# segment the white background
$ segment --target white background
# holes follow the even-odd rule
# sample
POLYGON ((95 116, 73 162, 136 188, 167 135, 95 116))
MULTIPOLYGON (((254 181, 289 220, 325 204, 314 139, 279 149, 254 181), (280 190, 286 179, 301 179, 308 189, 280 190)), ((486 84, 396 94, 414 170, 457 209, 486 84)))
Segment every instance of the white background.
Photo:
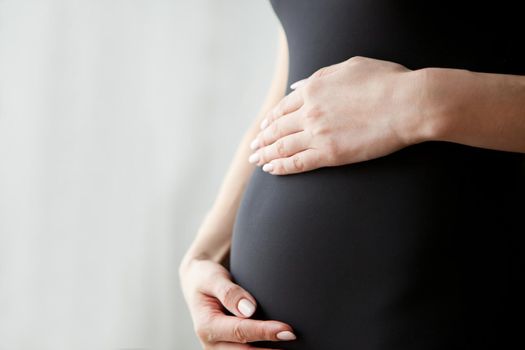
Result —
POLYGON ((259 110, 271 80, 277 44, 278 21, 267 0, 0 0, 0 350, 84 350, 127 349, 131 350, 200 349, 178 283, 177 266, 215 196, 240 138, 259 110))

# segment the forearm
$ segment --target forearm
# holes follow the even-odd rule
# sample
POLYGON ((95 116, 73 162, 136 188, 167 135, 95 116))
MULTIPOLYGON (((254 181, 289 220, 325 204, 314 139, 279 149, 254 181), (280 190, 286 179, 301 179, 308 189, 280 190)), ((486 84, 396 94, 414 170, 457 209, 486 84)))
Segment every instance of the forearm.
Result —
POLYGON ((525 152, 525 76, 504 74, 482 73, 458 69, 434 68, 421 69, 418 74, 423 77, 420 109, 421 115, 420 140, 437 140, 454 142, 477 147, 516 152, 525 152), (425 123, 433 125, 428 127, 425 123))
POLYGON ((249 178, 256 166, 248 162, 248 158, 251 153, 250 143, 260 130, 259 125, 269 109, 275 106, 285 95, 288 72, 288 53, 285 35, 281 28, 279 35, 279 47, 276 62, 276 67, 269 90, 259 112, 239 144, 213 204, 202 223, 193 242, 181 262, 181 267, 194 258, 209 259, 226 265, 231 242, 231 236, 234 222, 241 198, 249 178))

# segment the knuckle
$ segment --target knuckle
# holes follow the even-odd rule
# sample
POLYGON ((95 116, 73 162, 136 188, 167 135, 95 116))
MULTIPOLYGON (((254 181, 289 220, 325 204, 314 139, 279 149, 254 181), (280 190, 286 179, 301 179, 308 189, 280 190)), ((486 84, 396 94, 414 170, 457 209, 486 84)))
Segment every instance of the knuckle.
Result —
MULTIPOLYGON (((269 144, 270 144, 271 138, 270 134, 271 130, 265 130, 260 134, 259 138, 260 146, 265 146, 269 144)), ((273 129, 273 126, 272 127, 273 129)))
POLYGON ((208 327, 201 323, 202 324, 195 324, 194 327, 194 332, 198 337, 200 339, 204 341, 208 341, 210 333, 208 327))
POLYGON ((326 125, 320 124, 321 125, 316 125, 311 128, 311 134, 313 137, 317 137, 324 136, 328 134, 329 134, 329 129, 326 125))
POLYGON ((274 335, 275 331, 265 323, 268 321, 257 321, 256 326, 253 331, 254 336, 255 336, 259 339, 269 340, 273 340, 277 338, 274 335))
POLYGON ((318 78, 321 77, 327 73, 328 69, 328 67, 323 67, 319 69, 315 72, 314 72, 313 76, 318 78))
POLYGON ((279 136, 280 129, 278 121, 274 121, 270 126, 270 131, 273 135, 278 136, 279 136))
POLYGON ((277 155, 281 158, 286 156, 286 151, 284 142, 281 138, 280 140, 276 141, 275 146, 277 155))
POLYGON ((273 116, 273 109, 269 109, 271 110, 268 110, 265 114, 264 118, 269 122, 272 120, 273 116))
POLYGON ((302 89, 305 97, 308 98, 315 95, 319 92, 320 89, 322 84, 321 79, 317 78, 314 78, 306 84, 302 89))
POLYGON ((265 145, 266 145, 272 144, 276 137, 279 137, 280 127, 278 124, 278 121, 274 121, 263 131, 262 135, 265 145))
POLYGON ((285 172, 285 169, 281 161, 273 161, 272 163, 274 170, 271 172, 274 174, 281 174, 285 172))
POLYGON ((273 109, 271 119, 272 121, 278 119, 283 113, 283 108, 282 103, 280 103, 273 109))
POLYGON ((357 63, 361 62, 365 59, 364 58, 363 56, 355 55, 357 56, 352 56, 349 60, 350 62, 357 63))
POLYGON ((201 340, 206 342, 210 341, 214 341, 215 337, 212 328, 214 317, 212 313, 207 312, 205 313, 199 313, 197 317, 194 319, 193 328, 194 332, 201 340))
POLYGON ((311 105, 307 107, 305 107, 304 113, 304 117, 309 120, 313 120, 317 119, 322 116, 323 113, 321 108, 317 105, 311 105))
POLYGON ((316 167, 320 167, 328 165, 333 165, 333 163, 329 158, 330 156, 326 154, 323 154, 323 152, 314 152, 316 153, 312 154, 311 159, 312 164, 315 164, 316 167))
POLYGON ((268 327, 261 327, 259 336, 263 339, 274 340, 279 339, 276 337, 276 333, 274 328, 268 327))
POLYGON ((257 164, 264 164, 268 158, 268 146, 265 146, 259 150, 259 162, 258 160, 257 164))
POLYGON ((238 342, 243 343, 247 343, 248 341, 248 336, 245 325, 245 320, 242 319, 234 325, 233 332, 234 339, 238 342))
POLYGON ((339 148, 337 143, 335 139, 331 137, 328 137, 326 141, 325 148, 326 146, 326 152, 325 152, 328 161, 332 162, 336 161, 339 155, 339 148))
POLYGON ((294 155, 292 158, 293 170, 296 171, 303 171, 304 169, 304 162, 301 156, 297 155, 294 155))
POLYGON ((234 301, 240 291, 240 287, 234 284, 227 283, 222 289, 220 294, 222 298, 224 304, 229 306, 233 306, 234 301))

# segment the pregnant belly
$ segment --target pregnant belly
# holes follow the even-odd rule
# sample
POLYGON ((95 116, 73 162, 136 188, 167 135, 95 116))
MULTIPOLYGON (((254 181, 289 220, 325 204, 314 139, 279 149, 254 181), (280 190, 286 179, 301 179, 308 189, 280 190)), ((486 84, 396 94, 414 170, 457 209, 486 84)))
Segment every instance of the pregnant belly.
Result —
POLYGON ((303 173, 283 176, 267 174, 257 167, 247 186, 234 225, 229 267, 234 281, 252 293, 259 304, 254 319, 274 319, 289 323, 298 339, 285 342, 254 342, 253 346, 308 350, 353 349, 359 350, 500 348, 514 333, 520 334, 524 322, 513 320, 519 293, 517 281, 522 273, 523 229, 523 155, 442 142, 425 142, 377 159, 335 167, 326 167, 303 173))

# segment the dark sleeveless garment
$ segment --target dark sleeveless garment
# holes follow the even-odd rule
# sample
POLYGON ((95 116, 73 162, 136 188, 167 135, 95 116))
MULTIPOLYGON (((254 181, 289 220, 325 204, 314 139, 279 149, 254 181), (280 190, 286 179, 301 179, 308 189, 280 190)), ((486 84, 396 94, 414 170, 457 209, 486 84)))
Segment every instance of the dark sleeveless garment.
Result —
MULTIPOLYGON (((427 141, 372 160, 335 167, 326 167, 294 175, 271 175, 256 168, 245 190, 234 226, 230 256, 230 268, 234 281, 250 291, 259 303, 254 318, 280 320, 291 325, 297 336, 295 341, 253 342, 253 346, 305 350, 418 350, 486 349, 505 350, 524 347, 524 331, 525 189, 525 154, 480 148, 449 142, 427 141)), ((411 69, 430 67, 460 68, 483 72, 525 75, 524 30, 521 2, 504 0, 488 2, 389 0, 272 0, 271 4, 286 32, 290 54, 288 84, 308 76, 318 69, 358 55, 397 62, 411 69)))

